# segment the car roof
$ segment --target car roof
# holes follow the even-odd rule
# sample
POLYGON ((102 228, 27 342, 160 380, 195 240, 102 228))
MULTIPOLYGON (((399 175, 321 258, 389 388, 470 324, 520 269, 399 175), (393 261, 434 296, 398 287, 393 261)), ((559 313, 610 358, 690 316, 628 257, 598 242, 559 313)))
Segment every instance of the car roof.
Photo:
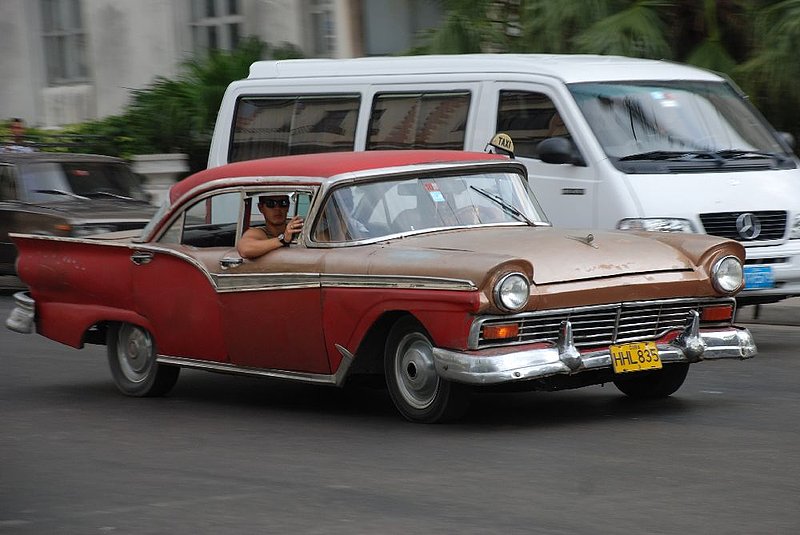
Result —
POLYGON ((173 185, 170 191, 170 202, 174 203, 188 192, 217 180, 241 177, 262 177, 311 178, 310 182, 319 183, 323 180, 342 174, 377 169, 426 164, 441 164, 488 160, 509 161, 506 156, 488 153, 442 150, 386 150, 380 151, 340 152, 284 156, 238 162, 201 171, 173 185))
POLYGON ((17 164, 22 163, 46 161, 44 162, 97 162, 120 163, 125 163, 125 161, 119 158, 105 155, 74 153, 44 152, 0 152, 0 162, 17 164))
POLYGON ((723 81, 722 77, 707 70, 667 61, 604 55, 514 54, 465 54, 455 55, 400 56, 396 57, 368 57, 345 59, 303 59, 255 62, 251 65, 248 79, 293 78, 308 77, 317 78, 330 77, 393 75, 404 77, 419 75, 472 75, 485 80, 486 76, 496 78, 498 74, 535 74, 557 78, 566 83, 634 80, 638 81, 657 80, 688 80, 723 81))

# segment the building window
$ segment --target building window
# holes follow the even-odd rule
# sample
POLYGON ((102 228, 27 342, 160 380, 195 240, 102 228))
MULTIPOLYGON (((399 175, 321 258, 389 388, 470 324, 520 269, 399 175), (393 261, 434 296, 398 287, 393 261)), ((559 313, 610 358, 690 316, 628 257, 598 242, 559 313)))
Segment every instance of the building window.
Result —
POLYGON ((232 50, 236 48, 242 36, 243 17, 241 13, 240 0, 191 0, 191 25, 193 41, 193 47, 196 52, 202 53, 215 50, 232 50))
POLYGON ((333 7, 331 0, 311 0, 309 7, 309 12, 311 24, 312 50, 313 57, 332 57, 335 50, 335 29, 333 7))
POLYGON ((85 82, 88 78, 88 72, 86 58, 86 36, 83 26, 79 0, 41 0, 43 37, 48 86, 85 82))

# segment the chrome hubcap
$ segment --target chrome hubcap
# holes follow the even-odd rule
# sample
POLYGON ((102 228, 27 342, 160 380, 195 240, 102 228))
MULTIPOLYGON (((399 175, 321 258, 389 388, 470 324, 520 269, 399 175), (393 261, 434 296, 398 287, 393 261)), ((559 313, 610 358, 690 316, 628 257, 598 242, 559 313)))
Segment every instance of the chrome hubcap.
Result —
POLYGON ((127 324, 120 327, 117 342, 117 354, 121 370, 127 380, 137 383, 146 379, 154 363, 154 354, 152 340, 148 332, 134 325, 127 324))
POLYGON ((434 401, 439 387, 439 378, 436 372, 430 343, 424 336, 418 333, 412 333, 405 336, 398 346, 394 371, 400 393, 407 404, 416 409, 425 409, 434 401))

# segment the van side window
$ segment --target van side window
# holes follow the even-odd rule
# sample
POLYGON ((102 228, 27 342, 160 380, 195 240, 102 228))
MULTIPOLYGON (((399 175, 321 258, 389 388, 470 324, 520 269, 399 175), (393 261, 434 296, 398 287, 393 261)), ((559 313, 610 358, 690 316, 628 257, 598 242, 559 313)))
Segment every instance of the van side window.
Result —
POLYGON ((243 97, 237 101, 234 117, 234 122, 228 161, 233 162, 274 156, 354 150, 356 125, 361 96, 350 94, 346 95, 243 97))
POLYGON ((521 91, 501 91, 499 97, 497 125, 496 131, 507 133, 513 140, 516 154, 521 157, 538 158, 537 148, 540 141, 551 137, 563 137, 571 141, 571 136, 555 106, 548 96, 540 93, 521 91))
POLYGON ((470 92, 437 92, 435 93, 396 93, 378 94, 375 98, 369 124, 369 133, 365 150, 400 149, 444 149, 463 150, 467 118, 470 104, 470 92))

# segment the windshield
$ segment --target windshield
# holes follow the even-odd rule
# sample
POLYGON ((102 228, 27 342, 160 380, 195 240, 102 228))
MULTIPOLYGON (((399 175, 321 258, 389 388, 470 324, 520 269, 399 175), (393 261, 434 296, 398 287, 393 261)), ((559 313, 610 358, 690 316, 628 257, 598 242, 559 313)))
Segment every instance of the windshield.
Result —
POLYGON ((78 196, 88 198, 125 198, 146 201, 147 197, 141 186, 138 178, 125 164, 104 162, 41 162, 27 165, 21 168, 20 173, 25 189, 26 199, 30 202, 50 202, 78 196))
POLYGON ((328 196, 313 231, 313 240, 319 242, 342 242, 373 239, 410 232, 444 228, 497 224, 548 224, 546 217, 531 193, 523 176, 509 173, 480 173, 395 179, 378 182, 360 183, 337 188, 328 196))
POLYGON ((768 127, 753 109, 729 84, 721 82, 673 81, 669 82, 621 82, 572 84, 569 89, 605 152, 614 161, 663 159, 692 153, 719 161, 732 157, 765 158, 775 157, 777 162, 787 161, 787 155, 768 127))

